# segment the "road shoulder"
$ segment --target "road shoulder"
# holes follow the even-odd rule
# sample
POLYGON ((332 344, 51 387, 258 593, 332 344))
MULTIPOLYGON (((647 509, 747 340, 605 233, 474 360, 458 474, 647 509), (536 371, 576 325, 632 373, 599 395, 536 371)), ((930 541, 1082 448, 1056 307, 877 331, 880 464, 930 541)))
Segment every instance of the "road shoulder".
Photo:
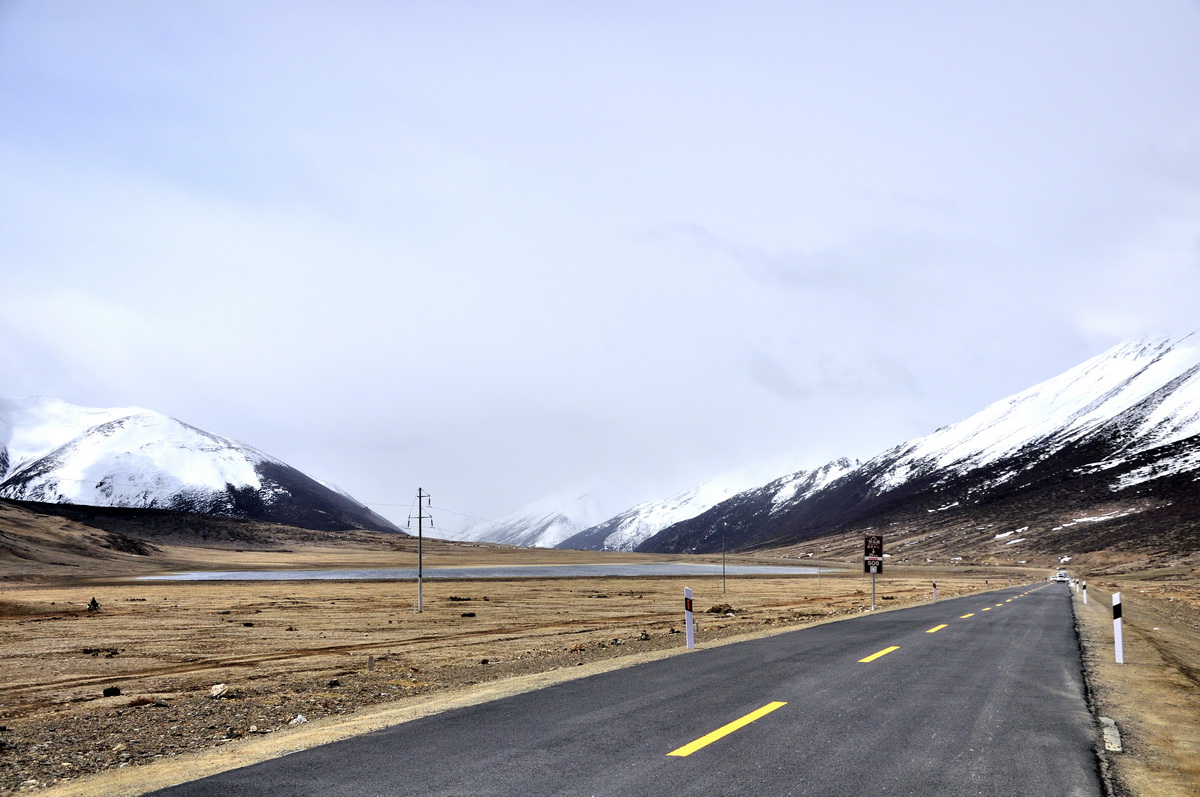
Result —
POLYGON ((1074 603, 1083 653, 1084 669, 1093 708, 1097 716, 1112 718, 1121 734, 1122 752, 1105 751, 1099 741, 1104 774, 1114 797, 1187 797, 1195 794, 1200 780, 1200 684, 1195 662, 1200 661, 1200 626, 1179 606, 1158 606, 1159 601, 1128 590, 1122 592, 1122 620, 1124 664, 1116 664, 1111 594, 1092 586, 1086 606, 1077 594, 1074 603))

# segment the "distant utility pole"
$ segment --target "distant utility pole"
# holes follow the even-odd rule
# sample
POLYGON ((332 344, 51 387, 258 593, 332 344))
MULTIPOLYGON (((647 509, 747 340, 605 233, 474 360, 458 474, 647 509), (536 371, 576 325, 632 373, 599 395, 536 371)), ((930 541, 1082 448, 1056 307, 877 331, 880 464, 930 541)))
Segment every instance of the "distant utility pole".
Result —
MULTIPOLYGON (((418 513, 416 517, 418 521, 418 557, 417 580, 417 595, 416 612, 420 614, 423 610, 423 521, 427 516, 430 520, 430 525, 433 529, 433 521, 432 517, 424 514, 425 507, 429 505, 431 497, 419 487, 417 503, 418 513)), ((408 525, 410 529, 412 517, 410 514, 408 525)))

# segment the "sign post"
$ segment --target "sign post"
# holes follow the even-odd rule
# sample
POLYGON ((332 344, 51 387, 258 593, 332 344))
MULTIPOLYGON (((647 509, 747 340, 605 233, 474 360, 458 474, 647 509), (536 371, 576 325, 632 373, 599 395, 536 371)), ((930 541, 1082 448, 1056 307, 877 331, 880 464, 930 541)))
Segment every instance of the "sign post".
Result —
POLYGON ((876 610, 876 574, 883 572, 883 539, 881 535, 866 535, 864 553, 864 573, 871 573, 871 611, 876 610))
POLYGON ((692 592, 691 588, 685 588, 684 593, 685 619, 686 646, 688 650, 694 648, 694 629, 693 624, 694 618, 692 592))

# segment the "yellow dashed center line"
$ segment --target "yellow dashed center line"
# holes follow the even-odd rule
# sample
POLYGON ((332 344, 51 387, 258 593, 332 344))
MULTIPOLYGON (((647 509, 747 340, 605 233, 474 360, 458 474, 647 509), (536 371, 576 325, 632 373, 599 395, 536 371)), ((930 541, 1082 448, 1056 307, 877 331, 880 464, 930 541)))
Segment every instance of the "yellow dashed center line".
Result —
POLYGON ((687 756, 700 749, 747 725, 785 705, 787 702, 772 702, 690 743, 670 752, 666 755, 681 757, 687 756))
POLYGON ((868 663, 900 648, 897 646, 891 646, 871 655, 859 660, 859 663, 868 663))
MULTIPOLYGON (((690 743, 668 753, 669 756, 685 757, 753 722, 787 704, 777 701, 768 704, 690 743)), ((861 663, 869 663, 899 649, 899 646, 891 646, 858 660, 861 663)), ((948 627, 948 624, 940 624, 929 629, 925 633, 934 633, 948 627)), ((965 619, 975 616, 975 613, 967 613, 959 617, 965 619)), ((983 607, 981 611, 989 611, 994 607, 983 607)), ((1002 608, 1004 603, 998 603, 994 608, 1002 608)), ((1005 603, 1011 603, 1013 599, 1009 598, 1005 603)))

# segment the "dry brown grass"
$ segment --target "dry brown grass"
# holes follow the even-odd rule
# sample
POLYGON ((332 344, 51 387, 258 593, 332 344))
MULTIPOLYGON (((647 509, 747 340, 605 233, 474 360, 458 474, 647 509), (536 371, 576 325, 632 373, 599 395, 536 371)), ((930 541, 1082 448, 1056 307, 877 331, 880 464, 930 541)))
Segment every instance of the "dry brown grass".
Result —
POLYGON ((1109 754, 1112 772, 1120 790, 1136 797, 1193 797, 1200 793, 1200 579, 1194 566, 1186 564, 1169 568, 1116 575, 1104 575, 1088 580, 1089 603, 1083 606, 1081 596, 1076 599, 1085 659, 1097 714, 1113 718, 1121 729, 1125 752, 1109 754), (1115 663, 1111 592, 1122 593, 1124 652, 1124 664, 1115 663))
MULTIPOLYGON (((723 594, 719 577, 426 581, 424 613, 415 614, 413 582, 137 582, 129 577, 162 568, 271 569, 413 567, 416 541, 363 534, 265 542, 242 550, 163 544, 151 558, 103 548, 104 537, 63 523, 47 530, 32 523, 8 531, 12 556, 0 562, 0 792, 51 787, 49 794, 132 794, 462 704, 684 650, 681 629, 682 588, 692 586, 700 616, 700 646, 827 621, 861 612, 869 602, 869 580, 853 569, 816 577, 731 577, 723 594), (719 603, 733 606, 734 617, 704 612, 719 603), (207 696, 217 682, 229 689, 220 700, 207 696), (84 605, 94 596, 103 609, 90 615, 84 605), (287 723, 300 713, 312 722, 295 727, 287 723), (102 697, 113 686, 121 696, 102 697)), ((1173 797, 1200 793, 1200 709, 1195 665, 1200 659, 1200 594, 1194 561, 1154 571, 1119 573, 1130 563, 1094 556, 1079 565, 1093 568, 1091 604, 1080 609, 1086 663, 1098 711, 1118 720, 1129 751, 1110 758, 1120 788, 1136 797, 1173 797), (1106 594, 1116 588, 1125 594, 1126 665, 1111 664, 1111 621, 1106 594)), ((938 570, 891 567, 879 585, 881 609, 929 599, 929 580, 937 579, 941 598, 979 589, 987 578, 995 588, 1030 571, 959 566, 938 570)), ((598 560, 661 561, 661 557, 534 550, 425 541, 426 566, 578 563, 598 560)), ((779 561, 731 556, 730 562, 779 561)), ((847 559, 861 551, 847 542, 847 559)))
MULTIPOLYGON (((186 757, 215 749, 222 760, 244 763, 246 759, 228 753, 269 733, 281 739, 300 730, 287 725, 297 714, 326 723, 412 702, 442 695, 449 699, 504 681, 520 682, 539 673, 570 675, 683 649, 682 594, 684 585, 694 588, 701 646, 736 636, 793 628, 866 610, 870 583, 859 573, 845 571, 814 577, 730 577, 722 594, 720 577, 425 581, 423 613, 414 613, 414 582, 135 582, 111 577, 104 580, 13 584, 0 590, 0 618, 6 642, 0 655, 0 722, 7 726, 0 791, 67 782, 97 771, 167 759, 192 762, 176 773, 181 779, 207 770, 186 757), (211 686, 226 683, 226 697, 209 698, 211 686), (734 616, 705 611, 729 603, 734 616), (102 610, 89 614, 84 606, 94 596, 102 610), (102 697, 104 688, 120 687, 120 697, 102 697)), ((411 553, 343 550, 218 555, 209 564, 216 567, 329 564, 332 552, 340 565, 410 567, 411 553)), ((432 562, 539 563, 596 560, 595 554, 432 545, 432 562)), ((878 583, 881 608, 928 600, 930 573, 897 571, 878 583)), ((942 598, 980 589, 988 574, 936 574, 942 598)))

